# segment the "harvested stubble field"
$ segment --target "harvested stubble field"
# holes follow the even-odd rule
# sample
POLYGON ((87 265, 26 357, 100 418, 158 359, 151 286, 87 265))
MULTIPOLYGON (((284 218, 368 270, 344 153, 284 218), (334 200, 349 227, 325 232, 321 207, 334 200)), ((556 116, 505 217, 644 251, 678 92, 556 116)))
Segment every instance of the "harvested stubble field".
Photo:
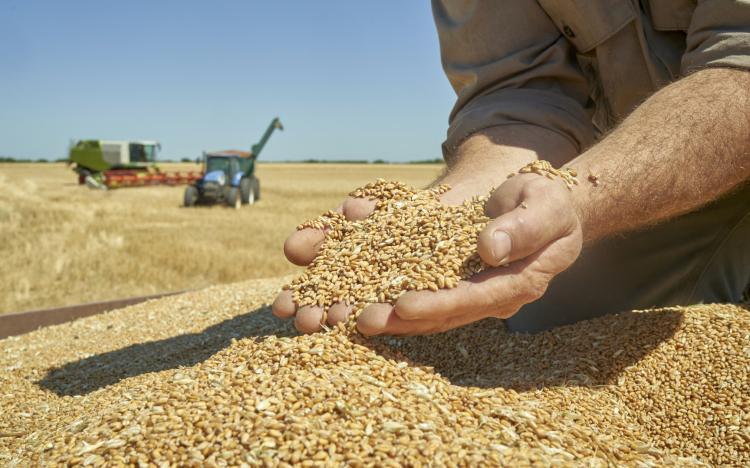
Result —
MULTIPOLYGON (((259 164, 257 175, 261 182, 261 200, 251 207, 245 206, 238 212, 225 206, 186 208, 182 206, 184 186, 131 188, 102 192, 78 185, 76 175, 62 163, 56 164, 0 164, 0 313, 4 313, 208 286, 295 273, 301 270, 284 260, 282 249, 284 240, 302 220, 314 217, 342 202, 351 189, 380 177, 401 180, 418 187, 428 184, 440 171, 440 165, 292 164, 259 164)), ((199 170, 196 164, 163 163, 163 170, 199 170)))
POLYGON ((0 462, 10 466, 128 466, 139 467, 210 466, 318 467, 443 466, 637 467, 690 466, 741 467, 750 464, 750 313, 746 306, 712 305, 622 313, 534 335, 511 335, 500 320, 489 319, 441 334, 426 337, 365 339, 336 330, 331 333, 298 336, 291 322, 275 318, 267 305, 290 277, 219 286, 148 302, 0 341, 0 462))

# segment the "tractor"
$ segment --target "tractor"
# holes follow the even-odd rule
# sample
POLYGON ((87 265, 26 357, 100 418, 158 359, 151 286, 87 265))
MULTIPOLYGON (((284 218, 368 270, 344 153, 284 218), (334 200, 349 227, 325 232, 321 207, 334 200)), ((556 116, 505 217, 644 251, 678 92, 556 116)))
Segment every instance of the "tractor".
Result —
POLYGON ((204 176, 186 188, 184 199, 184 206, 189 207, 199 204, 209 204, 223 201, 229 206, 238 209, 244 204, 252 205, 256 201, 260 199, 260 184, 258 179, 254 177, 255 163, 261 151, 265 145, 274 129, 284 130, 278 118, 274 118, 260 141, 251 147, 251 152, 233 150, 204 153, 203 159, 204 169, 204 176))

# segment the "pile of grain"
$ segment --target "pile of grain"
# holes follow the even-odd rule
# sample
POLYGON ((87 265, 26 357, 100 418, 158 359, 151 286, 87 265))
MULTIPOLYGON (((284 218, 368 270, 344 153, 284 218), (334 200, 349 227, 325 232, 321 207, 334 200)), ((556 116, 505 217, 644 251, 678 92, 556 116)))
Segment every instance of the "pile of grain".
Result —
POLYGON ((569 411, 580 414, 582 423, 589 427, 608 428, 615 439, 636 436, 663 451, 679 457, 694 457, 717 466, 750 466, 750 315, 746 306, 710 305, 623 313, 560 328, 536 335, 516 335, 508 333, 501 321, 489 319, 438 335, 407 338, 379 338, 380 342, 418 362, 435 363, 435 370, 456 385, 511 389, 550 405, 569 404, 569 411))
POLYGON ((0 341, 0 458, 9 466, 123 465, 128 466, 369 466, 610 466, 697 466, 689 457, 717 466, 748 466, 750 449, 750 390, 747 376, 750 348, 750 312, 728 304, 627 313, 576 324, 533 336, 509 334, 500 321, 485 321, 435 336, 405 339, 385 338, 375 343, 339 332, 298 337, 290 323, 274 318, 266 305, 287 278, 213 288, 159 300, 0 341))
MULTIPOLYGON (((47 457, 70 465, 112 463, 153 463, 158 466, 182 463, 188 466, 251 465, 289 466, 366 465, 421 466, 431 460, 448 465, 471 466, 495 464, 517 466, 546 466, 558 462, 594 462, 595 447, 602 459, 615 456, 617 444, 610 440, 598 440, 594 432, 576 424, 569 416, 533 402, 520 401, 518 394, 502 390, 476 391, 450 386, 448 381, 384 350, 371 349, 347 338, 342 327, 331 335, 268 339, 256 345, 252 339, 237 342, 198 366, 138 377, 114 386, 80 404, 89 421, 85 428, 87 439, 76 436, 77 420, 68 431, 39 443, 49 444, 47 457)), ((616 454, 624 460, 655 459, 650 453, 639 457, 636 449, 616 454)))

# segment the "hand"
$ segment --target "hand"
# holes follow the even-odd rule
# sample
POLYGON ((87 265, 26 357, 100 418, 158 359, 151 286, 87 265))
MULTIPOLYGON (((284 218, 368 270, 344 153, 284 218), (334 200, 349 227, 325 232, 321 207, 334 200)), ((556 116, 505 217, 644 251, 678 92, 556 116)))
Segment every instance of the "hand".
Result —
MULTIPOLYGON (((306 306, 298 309, 292 299, 292 291, 284 291, 278 295, 273 304, 273 310, 275 315, 281 318, 295 318, 295 326, 301 333, 313 333, 319 331, 322 327, 323 310, 316 306, 306 306)), ((284 245, 284 254, 290 262, 299 266, 308 266, 314 259, 324 243, 326 230, 306 228, 289 235, 284 245)), ((344 215, 348 221, 356 221, 365 219, 375 208, 376 200, 350 197, 333 210, 344 215)), ((335 304, 328 312, 327 324, 333 326, 340 322, 346 322, 352 312, 352 308, 343 304, 335 304)), ((454 189, 442 195, 441 201, 450 204, 460 204, 467 198, 471 198, 472 194, 459 190, 454 189)))
MULTIPOLYGON (((393 305, 380 303, 368 306, 359 317, 357 325, 359 331, 368 335, 388 334, 401 336, 436 333, 487 317, 508 318, 522 306, 540 297, 553 277, 571 265, 580 252, 582 242, 581 225, 570 193, 560 180, 550 180, 535 174, 517 175, 501 184, 487 203, 486 214, 494 219, 478 237, 478 252, 485 262, 495 266, 458 283, 457 287, 449 290, 407 292, 393 305), (508 268, 498 266, 508 263, 508 268)), ((291 298, 291 292, 287 291, 280 295, 274 303, 274 312, 281 317, 295 316, 295 324, 301 332, 314 332, 321 328, 322 309, 315 307, 303 307, 297 312, 291 298)), ((312 261, 324 237, 324 232, 310 229, 296 232, 286 241, 285 252, 290 261, 312 261)), ((375 203, 359 199, 350 199, 336 209, 352 219, 363 219, 372 209, 375 203)), ((331 307, 327 322, 332 325, 348 319, 351 309, 341 304, 331 307)), ((446 201, 457 202, 452 196, 446 201)))
POLYGON ((580 253, 582 245, 582 232, 580 219, 570 192, 560 180, 553 180, 534 174, 517 175, 500 185, 487 203, 485 213, 494 220, 487 225, 478 238, 478 252, 484 261, 494 266, 458 283, 456 288, 433 291, 408 291, 394 304, 373 304, 364 309, 357 321, 357 329, 365 335, 386 334, 400 336, 437 333, 488 317, 507 318, 513 315, 524 305, 542 296, 553 277, 571 265, 580 253))

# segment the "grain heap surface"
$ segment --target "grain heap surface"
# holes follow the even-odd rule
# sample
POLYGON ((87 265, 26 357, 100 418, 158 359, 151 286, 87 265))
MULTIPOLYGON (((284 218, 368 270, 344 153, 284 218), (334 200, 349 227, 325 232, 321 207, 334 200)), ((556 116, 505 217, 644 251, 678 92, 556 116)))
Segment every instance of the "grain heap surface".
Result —
POLYGON ((606 428, 615 439, 634 436, 649 441, 655 448, 679 457, 693 456, 715 466, 750 467, 750 314, 746 308, 729 305, 706 305, 617 314, 560 328, 537 335, 514 335, 507 332, 501 321, 488 319, 438 335, 407 338, 380 338, 379 341, 419 362, 433 362, 436 370, 457 385, 513 389, 558 408, 563 400, 571 405, 569 411, 579 414, 584 426, 606 428))
POLYGON ((477 196, 461 205, 443 205, 438 197, 451 187, 445 184, 429 190, 417 190, 399 182, 388 182, 379 178, 376 183, 367 185, 352 192, 350 196, 378 200, 374 211, 363 221, 349 222, 340 214, 332 211, 300 225, 298 229, 309 227, 327 229, 326 238, 319 253, 301 277, 292 281, 293 299, 298 306, 317 305, 324 309, 323 324, 331 306, 341 301, 353 307, 355 317, 370 302, 394 302, 402 294, 409 290, 416 290, 452 288, 462 279, 466 279, 487 267, 476 251, 477 236, 490 220, 484 213, 484 205, 489 196, 477 196))
MULTIPOLYGON (((79 405, 92 417, 86 427, 87 439, 76 437, 75 428, 50 444, 49 458, 71 465, 140 463, 170 466, 175 462, 187 466, 249 465, 292 466, 423 466, 429 461, 450 466, 574 466, 569 462, 594 463, 595 446, 603 457, 614 457, 615 445, 611 440, 596 440, 595 434, 564 415, 534 403, 521 401, 515 392, 501 390, 473 390, 450 386, 448 381, 388 351, 356 344, 361 338, 347 339, 342 325, 338 333, 291 338, 269 338, 257 344, 252 340, 234 341, 230 347, 194 367, 135 378, 107 389, 105 399, 96 395, 79 405)), ((651 453, 639 457, 630 449, 623 459, 657 460, 651 453)))
POLYGON ((744 306, 716 305, 626 313, 589 321, 532 336, 509 334, 500 321, 487 320, 438 335, 405 339, 383 338, 375 343, 339 332, 299 337, 290 321, 277 320, 266 305, 289 278, 235 284, 166 298, 0 341, 0 466, 99 466, 112 465, 139 466, 408 466, 409 457, 423 466, 565 466, 602 468, 620 466, 747 466, 750 449, 750 403, 747 373, 750 349, 750 314, 744 306))

